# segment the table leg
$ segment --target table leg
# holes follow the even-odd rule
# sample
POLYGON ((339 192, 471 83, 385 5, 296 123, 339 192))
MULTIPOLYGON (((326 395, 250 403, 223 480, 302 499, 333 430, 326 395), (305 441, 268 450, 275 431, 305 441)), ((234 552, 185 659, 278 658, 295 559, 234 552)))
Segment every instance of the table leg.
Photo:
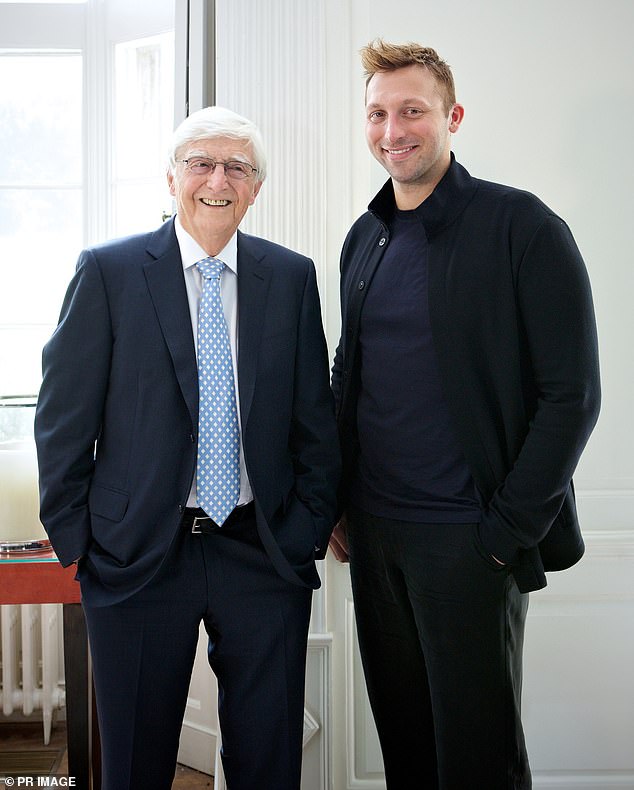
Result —
POLYGON ((66 709, 69 777, 75 777, 77 790, 99 790, 100 784, 98 749, 94 750, 94 742, 99 740, 93 708, 93 693, 92 676, 85 619, 81 603, 63 604, 64 656, 66 692, 66 709))

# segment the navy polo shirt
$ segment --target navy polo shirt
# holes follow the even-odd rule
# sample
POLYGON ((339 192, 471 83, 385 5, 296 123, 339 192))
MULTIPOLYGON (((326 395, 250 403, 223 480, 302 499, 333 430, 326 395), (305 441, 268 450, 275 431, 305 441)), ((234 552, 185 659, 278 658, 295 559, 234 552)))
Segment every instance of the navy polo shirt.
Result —
POLYGON ((425 523, 468 523, 480 520, 480 509, 471 475, 456 438, 441 386, 429 319, 427 275, 427 240, 423 224, 414 211, 394 211, 389 245, 368 288, 360 322, 361 386, 357 410, 360 448, 358 472, 352 486, 350 500, 352 504, 376 516, 425 523))

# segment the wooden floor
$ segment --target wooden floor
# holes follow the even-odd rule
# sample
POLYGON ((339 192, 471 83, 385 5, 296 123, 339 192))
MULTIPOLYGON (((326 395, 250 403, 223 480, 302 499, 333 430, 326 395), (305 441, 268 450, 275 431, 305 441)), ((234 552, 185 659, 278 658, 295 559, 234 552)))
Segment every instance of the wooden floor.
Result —
MULTIPOLYGON (((54 726, 49 744, 44 746, 42 723, 10 724, 0 722, 0 765, 3 752, 22 752, 48 750, 58 750, 60 757, 59 762, 53 773, 57 776, 68 776, 68 769, 66 755, 66 731, 63 723, 54 726)), ((172 790, 210 790, 213 786, 213 777, 179 765, 177 768, 172 790)))

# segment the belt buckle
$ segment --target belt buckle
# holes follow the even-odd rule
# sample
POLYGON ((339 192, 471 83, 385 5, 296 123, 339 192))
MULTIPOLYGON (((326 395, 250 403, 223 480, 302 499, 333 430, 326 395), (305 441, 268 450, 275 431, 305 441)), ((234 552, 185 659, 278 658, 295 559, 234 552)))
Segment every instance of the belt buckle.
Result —
POLYGON ((193 520, 191 531, 192 534, 202 534, 201 525, 202 522, 210 521, 208 517, 202 517, 196 516, 193 520))

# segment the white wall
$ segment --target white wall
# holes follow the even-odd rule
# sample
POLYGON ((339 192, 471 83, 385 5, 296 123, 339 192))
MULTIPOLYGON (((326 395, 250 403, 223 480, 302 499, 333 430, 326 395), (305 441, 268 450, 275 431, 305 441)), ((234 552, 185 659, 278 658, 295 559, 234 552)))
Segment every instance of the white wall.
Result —
MULTIPOLYGON (((586 260, 593 285, 600 332, 604 396, 602 416, 577 475, 578 487, 612 498, 613 489, 626 493, 615 515, 612 501, 604 503, 612 520, 616 514, 620 524, 606 524, 604 515, 593 506, 591 528, 633 527, 634 457, 629 446, 634 436, 634 410, 627 408, 634 395, 631 347, 633 324, 630 296, 634 291, 633 253, 630 238, 634 157, 629 139, 634 112, 634 50, 631 39, 634 5, 630 0, 533 0, 529 3, 510 3, 505 0, 460 0, 451 4, 401 0, 397 15, 385 11, 383 2, 354 0, 352 47, 356 50, 376 34, 393 41, 417 40, 435 47, 452 65, 459 99, 466 108, 465 120, 454 140, 455 153, 472 174, 534 191, 569 223, 586 260)), ((384 180, 379 166, 371 163, 374 187, 384 180)))
MULTIPOLYGON (((634 22, 634 4, 628 0, 533 0, 525 5, 501 0, 460 1, 449 4, 401 0, 395 14, 381 2, 352 0, 351 44, 354 51, 377 35, 393 41, 413 40, 435 47, 452 66, 465 119, 453 142, 457 157, 474 175, 533 190, 569 223, 585 258, 593 285, 599 331, 604 398, 602 414, 576 475, 580 514, 589 549, 583 563, 569 572, 551 575, 549 588, 532 596, 526 642, 525 723, 536 788, 634 788, 634 455, 630 450, 634 435, 632 362, 634 270, 630 238, 634 157, 628 134, 634 118, 634 49, 630 41, 634 22)), ((358 166, 370 169, 373 190, 385 179, 379 167, 371 163, 358 166)), ((359 121, 355 146, 363 147, 359 121)))
MULTIPOLYGON (((501 0, 456 0, 452 3, 370 0, 218 0, 218 100, 259 121, 271 156, 271 174, 245 227, 313 255, 317 264, 328 338, 333 348, 338 335, 338 255, 346 230, 386 177, 366 149, 363 137, 363 86, 358 49, 377 35, 395 42, 413 40, 435 47, 452 66, 466 117, 453 143, 457 156, 472 174, 534 191, 569 223, 585 258, 592 281, 599 327, 604 398, 601 418, 576 474, 580 513, 588 548, 584 561, 572 571, 551 575, 548 589, 532 596, 526 646, 525 723, 536 788, 634 789, 634 456, 632 452, 634 385, 632 365, 634 270, 630 237, 634 152, 629 138, 633 120, 634 4, 631 0, 532 0, 529 4, 501 0)), ((320 720, 318 741, 331 756, 325 769, 306 778, 305 788, 382 788, 381 768, 356 656, 347 569, 327 561, 326 610, 322 592, 313 639, 333 646, 323 654, 330 665, 315 681, 332 703, 320 720)))

